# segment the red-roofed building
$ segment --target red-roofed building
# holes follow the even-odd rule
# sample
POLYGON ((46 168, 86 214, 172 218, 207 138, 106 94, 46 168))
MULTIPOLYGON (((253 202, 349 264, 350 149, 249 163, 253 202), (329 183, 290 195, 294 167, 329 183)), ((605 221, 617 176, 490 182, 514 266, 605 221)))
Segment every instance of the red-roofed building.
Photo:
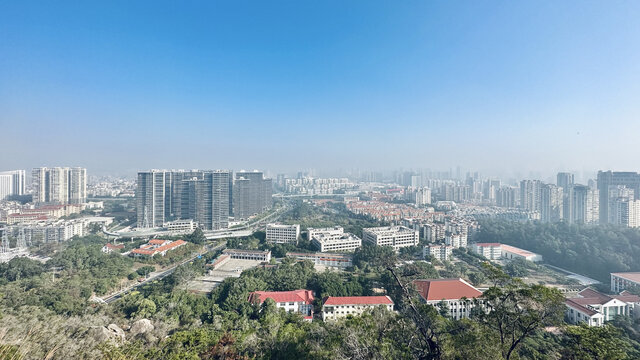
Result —
POLYGON ((471 310, 475 305, 472 300, 482 296, 482 292, 474 287, 463 279, 428 279, 424 280, 415 280, 412 282, 425 302, 430 305, 436 306, 441 303, 446 304, 449 309, 451 317, 455 319, 460 319, 464 317, 468 317, 471 310))
POLYGON ((116 244, 108 243, 104 245, 102 249, 102 252, 108 254, 114 251, 119 251, 119 250, 124 248, 124 244, 116 244))
POLYGON ((131 253, 134 256, 154 256, 158 254, 162 256, 165 256, 167 252, 175 249, 186 244, 188 242, 181 240, 172 241, 170 240, 162 240, 154 239, 145 244, 141 245, 140 248, 132 250, 131 253))
POLYGON ((583 322, 591 326, 603 326, 605 321, 612 320, 616 315, 620 315, 638 317, 638 312, 640 308, 640 297, 624 291, 618 295, 607 295, 590 288, 586 288, 577 294, 577 297, 566 299, 565 303, 566 307, 566 317, 569 322, 575 324, 583 322))
POLYGON ((273 300, 278 308, 281 308, 290 313, 299 313, 303 316, 305 320, 312 320, 313 316, 313 307, 312 303, 314 299, 313 291, 301 289, 302 290, 269 292, 267 291, 260 291, 252 292, 249 296, 249 302, 253 303, 262 304, 265 300, 269 298, 273 300))
POLYGON ((346 317, 350 315, 354 316, 362 314, 365 310, 373 309, 379 306, 383 306, 387 310, 392 311, 394 304, 389 296, 354 296, 352 297, 327 297, 324 299, 322 316, 323 321, 330 320, 335 320, 346 317))

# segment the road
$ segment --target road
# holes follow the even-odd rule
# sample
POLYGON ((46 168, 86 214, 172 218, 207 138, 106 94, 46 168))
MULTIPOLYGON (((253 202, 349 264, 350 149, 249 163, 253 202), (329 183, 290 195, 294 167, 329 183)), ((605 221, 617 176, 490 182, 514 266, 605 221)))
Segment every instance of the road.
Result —
MULTIPOLYGON (((120 298, 125 294, 135 289, 152 281, 160 280, 166 277, 172 273, 178 266, 191 262, 201 255, 203 255, 199 253, 175 265, 170 268, 154 273, 150 274, 144 281, 136 283, 121 290, 104 298, 100 299, 102 303, 103 302, 108 304, 113 302, 120 298)), ((207 252, 216 251, 225 247, 227 243, 223 243, 213 247, 207 247, 207 252)))

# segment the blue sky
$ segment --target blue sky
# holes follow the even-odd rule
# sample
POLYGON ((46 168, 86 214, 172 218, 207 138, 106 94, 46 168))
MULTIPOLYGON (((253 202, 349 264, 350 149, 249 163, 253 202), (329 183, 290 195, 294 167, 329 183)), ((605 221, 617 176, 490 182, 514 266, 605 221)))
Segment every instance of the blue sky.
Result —
POLYGON ((82 165, 97 173, 112 171, 127 173, 149 168, 266 168, 276 171, 303 168, 422 168, 445 169, 459 165, 488 172, 579 170, 606 168, 638 171, 640 108, 640 1, 273 1, 157 1, 51 2, 16 1, 0 3, 0 168, 25 168, 48 165, 82 165))

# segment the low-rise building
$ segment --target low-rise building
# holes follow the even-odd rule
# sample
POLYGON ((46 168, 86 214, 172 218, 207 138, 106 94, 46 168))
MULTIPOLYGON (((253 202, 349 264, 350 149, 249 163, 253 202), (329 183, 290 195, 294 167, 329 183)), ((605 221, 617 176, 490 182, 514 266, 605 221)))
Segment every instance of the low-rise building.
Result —
POLYGON ((346 233, 341 235, 327 234, 328 235, 323 234, 315 235, 312 240, 313 245, 321 252, 352 252, 361 247, 362 245, 362 240, 353 234, 346 233))
POLYGON ((131 251, 130 255, 137 257, 143 257, 145 256, 152 257, 156 255, 165 256, 167 252, 177 249, 177 248, 187 244, 188 243, 182 240, 178 240, 174 241, 170 240, 152 239, 146 244, 144 244, 138 248, 131 251))
POLYGON ((311 242, 313 238, 322 235, 326 235, 324 236, 330 235, 339 236, 343 234, 344 233, 344 229, 343 228, 339 226, 334 226, 336 227, 320 228, 308 228, 307 231, 307 239, 311 242))
POLYGON ((312 261, 316 265, 330 267, 343 268, 347 268, 353 266, 351 254, 320 253, 308 253, 288 252, 285 256, 293 258, 298 261, 312 261))
POLYGON ((103 253, 109 254, 115 251, 117 252, 124 248, 124 244, 119 244, 107 243, 101 249, 103 253))
POLYGON ((535 262, 540 262, 543 260, 541 255, 509 245, 497 243, 475 243, 470 246, 471 251, 475 253, 483 256, 490 260, 509 259, 507 260, 520 259, 535 262))
POLYGON ((626 289, 635 288, 640 288, 640 272, 622 272, 618 273, 611 273, 611 292, 618 293, 626 289))
POLYGON ((565 313, 568 323, 576 324, 583 322, 590 326, 603 326, 606 321, 610 321, 616 316, 620 315, 624 316, 639 317, 638 308, 640 305, 640 297, 624 291, 618 295, 607 295, 590 288, 587 288, 578 293, 576 297, 566 299, 565 304, 567 308, 565 313))
POLYGON ((223 254, 229 255, 232 259, 245 260, 251 260, 265 262, 270 262, 271 258, 271 251, 250 250, 236 249, 223 249, 223 254))
POLYGON ((363 240, 368 242, 377 246, 390 246, 397 250, 404 247, 417 246, 419 242, 419 231, 401 226, 389 226, 385 227, 381 227, 367 228, 363 229, 363 240))
POLYGON ((428 304, 434 306, 441 304, 448 308, 451 318, 458 320, 462 318, 469 317, 471 311, 476 305, 473 300, 482 296, 482 292, 474 287, 463 279, 427 279, 425 280, 414 280, 413 283, 423 300, 428 304))
POLYGON ((305 320, 312 320, 313 316, 313 304, 314 296, 313 291, 301 289, 302 290, 286 291, 276 291, 272 292, 266 291, 260 291, 252 292, 249 296, 249 302, 256 304, 262 304, 265 300, 269 298, 273 300, 278 308, 283 309, 287 312, 292 313, 300 313, 305 320))
POLYGON ((189 218, 184 220, 177 220, 166 223, 165 225, 168 231, 173 232, 188 233, 192 233, 198 227, 198 223, 189 218))
POLYGON ((541 255, 534 253, 530 251, 518 248, 513 246, 502 244, 501 249, 502 254, 502 258, 507 259, 515 259, 519 258, 525 260, 535 262, 540 262, 543 260, 541 255))
POLYGON ((440 261, 447 261, 450 259, 452 251, 454 247, 447 245, 435 245, 431 244, 424 247, 423 250, 423 258, 430 256, 440 261))
POLYGON ((270 243, 285 244, 297 244, 300 236, 300 225, 298 224, 293 225, 273 224, 268 224, 266 227, 266 241, 270 243))
POLYGON ((331 320, 335 320, 349 316, 357 316, 368 310, 381 306, 389 311, 393 310, 394 303, 389 296, 363 296, 341 297, 331 297, 331 296, 324 299, 322 310, 322 317, 323 321, 331 320))
POLYGON ((486 258, 490 260, 499 260, 502 256, 502 252, 501 248, 502 244, 498 243, 475 243, 470 246, 471 251, 486 258))

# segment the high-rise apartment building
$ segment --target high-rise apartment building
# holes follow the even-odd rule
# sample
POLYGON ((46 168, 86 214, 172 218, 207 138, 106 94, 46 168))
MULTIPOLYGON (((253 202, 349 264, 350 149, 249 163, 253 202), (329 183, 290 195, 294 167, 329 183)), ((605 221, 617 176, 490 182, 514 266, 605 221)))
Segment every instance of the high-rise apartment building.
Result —
POLYGON ((25 170, 14 170, 12 171, 6 171, 0 172, 0 201, 8 197, 8 196, 19 195, 25 195, 25 170))
POLYGON ((245 219, 268 210, 272 208, 272 179, 264 177, 263 173, 259 171, 242 171, 236 173, 233 183, 232 197, 233 205, 233 216, 238 219, 245 219))
POLYGON ((597 177, 597 184, 599 192, 599 213, 600 223, 603 224, 608 223, 610 219, 609 208, 611 203, 609 190, 610 186, 624 186, 634 191, 634 199, 638 201, 640 194, 640 174, 633 172, 623 172, 599 171, 597 177))
POLYGON ((138 183, 136 197, 138 221, 138 227, 142 228, 159 227, 174 219, 193 219, 202 227, 207 230, 223 229, 228 227, 231 172, 226 170, 206 171, 181 171, 154 170, 138 173, 138 183))
POLYGON ((501 186, 496 191, 496 205, 500 207, 514 208, 518 206, 519 194, 519 188, 510 186, 501 186))
POLYGON ((565 209, 565 221, 570 223, 591 224, 598 223, 599 219, 599 191, 584 185, 575 184, 569 187, 569 193, 565 198, 567 202, 564 207, 565 209))
POLYGON ((563 188, 552 184, 545 184, 540 187, 541 194, 540 207, 541 222, 560 222, 563 218, 563 188))
POLYGON ((87 177, 85 168, 56 167, 52 168, 40 167, 42 168, 34 168, 32 172, 32 179, 34 191, 33 196, 33 202, 37 204, 80 204, 86 202, 86 189, 87 177))
POLYGON ((541 192, 542 182, 539 180, 522 180, 520 183, 520 207, 526 210, 531 211, 541 211, 541 192))
POLYGON ((568 192, 570 186, 574 184, 574 174, 565 172, 559 172, 557 175, 557 186, 561 187, 566 195, 568 192))

